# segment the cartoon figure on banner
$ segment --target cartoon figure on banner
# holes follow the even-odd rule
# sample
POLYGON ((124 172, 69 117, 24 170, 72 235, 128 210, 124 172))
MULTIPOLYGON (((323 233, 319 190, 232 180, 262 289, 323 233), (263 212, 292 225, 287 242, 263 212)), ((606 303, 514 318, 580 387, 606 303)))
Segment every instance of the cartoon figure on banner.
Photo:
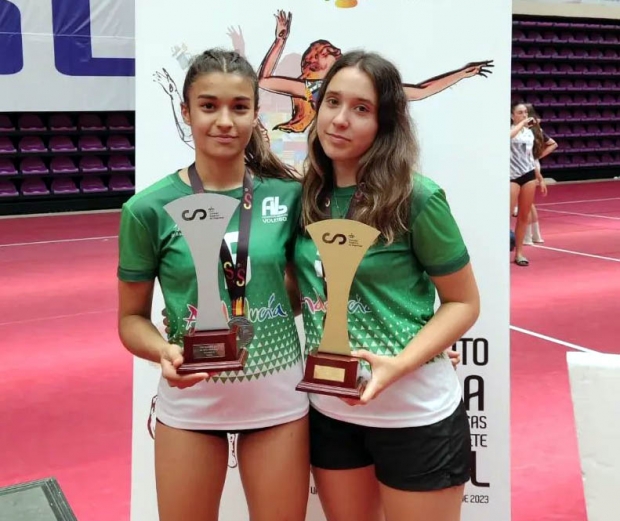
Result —
MULTIPOLYGON (((341 50, 324 39, 313 41, 303 54, 301 64, 302 73, 298 78, 277 76, 273 75, 290 33, 293 13, 280 10, 275 14, 276 22, 275 39, 262 62, 259 69, 259 86, 267 91, 291 96, 292 102, 292 118, 288 121, 273 128, 285 132, 301 133, 306 130, 315 116, 314 103, 325 76, 332 66, 341 57, 341 50)), ((404 89, 409 101, 419 101, 434 95, 454 85, 464 79, 479 76, 485 77, 492 72, 493 60, 470 62, 463 67, 434 77, 417 84, 403 84, 404 89)))
MULTIPOLYGON (((182 97, 174 80, 166 68, 162 67, 161 71, 156 71, 153 75, 153 81, 160 85, 170 100, 173 115, 179 136, 183 142, 191 148, 193 148, 193 141, 190 129, 185 123, 181 114, 181 109, 182 97)), ((185 72, 189 66, 192 56, 185 44, 175 46, 171 49, 173 58, 178 62, 183 72, 185 72)), ((245 54, 245 43, 242 31, 240 27, 237 28, 229 27, 227 34, 231 40, 234 50, 244 57, 245 54)), ((268 131, 259 119, 258 123, 260 131, 267 143, 270 142, 268 131)))

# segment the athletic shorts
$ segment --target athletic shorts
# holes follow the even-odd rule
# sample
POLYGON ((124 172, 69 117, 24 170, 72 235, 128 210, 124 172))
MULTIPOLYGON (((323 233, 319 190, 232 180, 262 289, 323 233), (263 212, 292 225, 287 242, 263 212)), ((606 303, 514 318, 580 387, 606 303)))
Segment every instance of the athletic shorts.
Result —
POLYGON ((330 418, 310 407, 310 428, 311 464, 316 468, 330 470, 349 470, 374 465, 378 481, 391 488, 407 491, 430 491, 444 489, 464 484, 470 479, 471 445, 469 421, 462 401, 454 412, 445 419, 431 425, 405 428, 377 428, 348 423, 330 418))
POLYGON ((526 173, 515 179, 511 179, 509 182, 519 184, 517 185, 522 186, 531 181, 532 181, 536 180, 535 171, 536 170, 532 170, 532 171, 526 173))

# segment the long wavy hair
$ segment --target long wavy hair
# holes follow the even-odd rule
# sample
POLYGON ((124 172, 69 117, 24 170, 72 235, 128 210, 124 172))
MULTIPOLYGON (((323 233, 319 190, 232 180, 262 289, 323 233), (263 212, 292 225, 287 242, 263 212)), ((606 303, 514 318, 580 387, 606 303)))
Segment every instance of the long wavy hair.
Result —
MULTIPOLYGON (((301 65, 302 72, 298 79, 305 80, 320 80, 323 73, 318 68, 318 58, 324 51, 338 59, 341 55, 341 50, 333 45, 327 40, 318 40, 310 44, 302 56, 301 65)), ((314 119, 316 113, 311 99, 292 98, 292 116, 289 121, 275 126, 274 130, 290 133, 301 133, 305 131, 314 119)))
MULTIPOLYGON (((237 74, 249 80, 252 84, 255 109, 258 113, 259 103, 259 91, 257 74, 249 62, 237 52, 214 48, 205 51, 193 59, 187 71, 183 87, 183 103, 189 107, 189 90, 198 77, 215 72, 237 74)), ((270 178, 291 179, 299 180, 299 175, 293 168, 285 164, 271 151, 268 141, 261 130, 262 123, 258 123, 253 129, 250 140, 245 149, 245 161, 249 168, 260 177, 270 178)))
POLYGON ((533 157, 539 160, 545 148, 546 144, 544 133, 540 125, 540 117, 536 111, 532 104, 526 103, 523 105, 526 107, 529 116, 535 118, 536 122, 530 129, 534 135, 533 157))
MULTIPOLYGON (((378 54, 361 51, 352 51, 344 54, 329 71, 319 92, 316 109, 319 114, 329 84, 336 74, 347 67, 355 67, 367 74, 373 82, 378 100, 377 112, 378 128, 373 144, 360 159, 357 176, 358 194, 352 218, 376 228, 381 232, 381 237, 387 245, 409 230, 411 194, 413 186, 413 173, 417 163, 419 148, 407 108, 407 99, 403 89, 401 75, 393 64, 378 54)), ((302 224, 306 226, 329 216, 325 204, 327 192, 332 190, 335 184, 332 160, 326 154, 317 135, 317 125, 316 120, 311 124, 308 139, 308 156, 306 160, 302 200, 302 224)))

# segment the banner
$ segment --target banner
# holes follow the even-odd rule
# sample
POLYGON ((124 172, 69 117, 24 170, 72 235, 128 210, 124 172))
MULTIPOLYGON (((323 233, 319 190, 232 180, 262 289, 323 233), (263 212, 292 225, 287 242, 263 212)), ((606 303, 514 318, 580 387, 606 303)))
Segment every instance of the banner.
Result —
MULTIPOLYGON (((300 168, 306 152, 306 130, 314 114, 311 95, 329 66, 341 53, 358 47, 376 51, 393 60, 401 70, 422 150, 421 171, 444 187, 468 245, 481 291, 482 313, 476 326, 453 347, 463 354, 459 373, 472 428, 473 474, 464 498, 463 521, 510 521, 509 408, 509 311, 508 279, 509 185, 508 181, 511 42, 511 2, 507 0, 353 0, 271 0, 219 3, 216 10, 208 3, 191 0, 156 3, 138 0, 136 34, 137 54, 137 190, 142 189, 175 170, 191 163, 194 155, 190 133, 180 118, 181 89, 191 56, 213 46, 234 48, 248 57, 256 69, 270 58, 269 52, 278 32, 289 31, 284 49, 271 74, 280 78, 261 89, 261 123, 268 130, 272 148, 288 163, 300 168), (304 82, 308 93, 305 99, 290 97, 290 82, 304 82), (280 10, 290 14, 290 26, 284 27, 289 16, 277 17, 280 10), (339 5, 356 4, 347 10, 339 5)), ((154 365, 136 360, 134 376, 134 404, 132 521, 157 520, 153 479, 153 444, 146 427, 160 372, 154 365)), ((234 437, 230 442, 230 466, 221 509, 222 520, 247 520, 247 511, 238 474, 234 437)), ((324 521, 315 490, 311 488, 308 521, 324 521)), ((153 310, 154 321, 160 321, 163 302, 158 292, 153 310)))
POLYGON ((0 112, 67 111, 102 111, 133 110, 135 106, 134 2, 120 0, 0 0, 0 112))

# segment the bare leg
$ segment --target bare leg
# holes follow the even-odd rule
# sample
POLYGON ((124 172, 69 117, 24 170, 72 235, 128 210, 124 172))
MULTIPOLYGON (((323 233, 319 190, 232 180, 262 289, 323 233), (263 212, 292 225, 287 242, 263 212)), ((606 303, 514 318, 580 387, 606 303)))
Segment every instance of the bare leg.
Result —
POLYGON ((238 445, 240 473, 248 504, 250 515, 250 521, 304 521, 308 502, 310 470, 309 457, 309 429, 307 416, 302 419, 254 433, 240 435, 238 445))
POLYGON ((160 521, 217 521, 221 497, 227 470, 228 452, 228 440, 215 436, 177 429, 157 423, 155 439, 155 463, 158 504, 160 521))
POLYGON ((375 475, 374 465, 360 468, 348 470, 329 470, 313 468, 313 472, 319 496, 327 521, 383 521, 384 517, 382 512, 379 485, 375 475))
POLYGON ((461 515, 461 508, 464 489, 464 485, 436 491, 426 492, 412 492, 397 490, 381 484, 381 495, 387 521, 460 521, 461 515))
MULTIPOLYGON (((521 187, 518 194, 518 205, 519 211, 517 219, 517 223, 515 233, 516 238, 515 261, 523 257, 523 242, 531 207, 533 203, 536 189, 536 181, 532 180, 521 187)), ((511 193, 514 186, 517 183, 511 183, 511 193)))

